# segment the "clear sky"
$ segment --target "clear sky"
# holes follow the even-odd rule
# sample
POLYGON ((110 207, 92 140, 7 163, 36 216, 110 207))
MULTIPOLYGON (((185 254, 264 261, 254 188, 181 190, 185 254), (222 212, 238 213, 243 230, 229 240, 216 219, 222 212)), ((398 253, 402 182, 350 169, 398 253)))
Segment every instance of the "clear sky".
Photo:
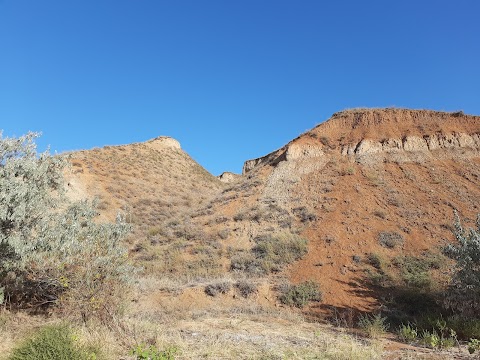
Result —
POLYGON ((31 130, 44 132, 39 144, 58 152, 143 141, 162 135, 172 136, 180 141, 184 150, 215 176, 223 171, 241 172, 243 161, 267 154, 341 110, 354 107, 397 107, 422 108, 480 114, 480 0, 327 1, 310 0, 0 0, 0 127, 6 136, 17 136, 31 130))

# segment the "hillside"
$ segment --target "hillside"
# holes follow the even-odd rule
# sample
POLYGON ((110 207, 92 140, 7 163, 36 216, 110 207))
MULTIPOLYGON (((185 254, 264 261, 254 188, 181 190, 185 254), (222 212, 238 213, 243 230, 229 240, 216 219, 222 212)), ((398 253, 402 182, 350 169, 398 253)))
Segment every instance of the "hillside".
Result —
POLYGON ((282 148, 261 158, 247 161, 244 166, 244 177, 225 191, 214 203, 214 212, 229 218, 220 227, 231 230, 231 235, 226 241, 229 246, 240 249, 251 247, 256 237, 269 232, 288 231, 298 232, 309 241, 309 252, 305 257, 288 268, 286 275, 294 284, 306 280, 316 280, 324 292, 324 300, 320 310, 333 307, 340 309, 372 310, 379 305, 380 294, 365 285, 366 264, 370 255, 375 254, 388 260, 400 256, 437 257, 447 238, 451 240, 451 227, 454 209, 458 210, 462 217, 474 219, 478 210, 480 195, 480 118, 459 113, 448 113, 420 110, 386 109, 358 109, 336 113, 330 119, 295 139, 282 148))
POLYGON ((448 237, 455 208, 464 217, 473 219, 478 211, 480 166, 480 118, 459 113, 398 109, 357 109, 336 113, 330 119, 298 137, 282 148, 261 158, 245 162, 243 176, 228 175, 230 180, 226 184, 209 174, 183 151, 176 140, 162 137, 142 143, 71 153, 72 173, 69 179, 71 197, 98 197, 103 215, 112 219, 118 210, 127 211, 135 229, 131 242, 133 256, 139 258, 143 265, 160 272, 167 271, 182 277, 188 268, 188 278, 218 276, 228 270, 232 251, 245 251, 253 246, 255 238, 261 235, 286 232, 298 233, 309 240, 309 253, 282 273, 295 283, 310 279, 317 280, 324 293, 323 306, 351 307, 366 310, 378 304, 374 295, 362 286, 363 260, 372 253, 388 257, 437 253, 448 237), (175 255, 177 263, 170 267, 157 264, 171 252, 172 246, 190 250, 175 255), (401 244, 393 249, 381 244, 381 236, 398 238, 401 244))
MULTIPOLYGON (((441 247, 454 238, 451 234, 454 208, 470 226, 479 210, 480 190, 480 117, 456 113, 400 109, 355 109, 340 112, 277 150, 260 158, 246 161, 241 175, 226 173, 217 178, 211 175, 185 153, 175 139, 161 137, 142 143, 76 152, 68 155, 72 165, 67 178, 70 198, 97 197, 102 217, 112 220, 120 209, 135 228, 128 241, 132 263, 142 267, 130 317, 169 324, 168 337, 185 336, 196 331, 210 335, 209 325, 224 329, 231 316, 267 323, 285 322, 287 328, 293 326, 292 313, 320 320, 331 318, 338 324, 354 326, 359 312, 404 312, 421 311, 429 299, 444 288, 450 271, 449 260, 441 254, 441 247), (295 285, 306 281, 315 281, 322 293, 322 301, 309 303, 300 311, 280 300, 295 285), (418 296, 425 298, 424 303, 418 302, 418 296)), ((230 346, 239 347, 241 342, 226 339, 230 346)), ((257 333, 253 322, 246 332, 257 333)))
POLYGON ((163 136, 143 143, 115 146, 109 146, 68 154, 72 165, 67 176, 69 196, 76 199, 87 198, 97 198, 102 215, 112 220, 121 209, 128 214, 135 225, 136 232, 144 235, 152 227, 157 226, 165 219, 183 215, 190 207, 207 202, 210 196, 221 188, 221 183, 198 164, 182 150, 179 143, 174 139, 163 136))

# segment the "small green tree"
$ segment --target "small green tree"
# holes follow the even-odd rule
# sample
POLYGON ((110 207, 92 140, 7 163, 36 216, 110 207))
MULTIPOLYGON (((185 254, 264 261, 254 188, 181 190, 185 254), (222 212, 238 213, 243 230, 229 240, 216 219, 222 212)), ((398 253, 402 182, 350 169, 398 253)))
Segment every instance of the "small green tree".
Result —
POLYGON ((445 249, 445 254, 456 261, 455 267, 451 282, 445 298, 445 306, 450 309, 466 316, 474 316, 478 317, 480 313, 480 214, 477 215, 476 228, 464 229, 457 212, 455 212, 454 230, 454 234, 458 244, 450 244, 445 249))
POLYGON ((54 305, 69 305, 69 311, 76 310, 84 316, 103 311, 112 312, 117 302, 117 289, 123 285, 132 269, 128 264, 127 252, 120 243, 129 230, 129 226, 120 215, 115 224, 95 222, 97 214, 94 203, 85 201, 70 204, 64 194, 63 173, 68 161, 63 157, 50 155, 46 152, 37 155, 35 140, 39 135, 33 132, 18 138, 3 138, 0 131, 0 284, 4 301, 12 308, 27 308, 38 310, 54 305))

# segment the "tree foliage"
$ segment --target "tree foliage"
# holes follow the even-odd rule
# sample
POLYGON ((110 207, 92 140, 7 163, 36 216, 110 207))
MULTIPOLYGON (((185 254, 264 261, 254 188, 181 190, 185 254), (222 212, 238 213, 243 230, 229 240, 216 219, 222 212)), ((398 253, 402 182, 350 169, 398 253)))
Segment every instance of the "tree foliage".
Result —
POLYGON ((466 316, 474 316, 478 317, 480 313, 480 214, 477 215, 476 228, 471 228, 465 229, 462 225, 457 212, 455 212, 454 233, 457 243, 449 245, 445 249, 445 254, 456 261, 455 267, 451 283, 446 295, 445 305, 452 310, 460 313, 466 316))
POLYGON ((128 264, 127 251, 121 246, 121 241, 129 231, 129 226, 119 214, 116 223, 101 223, 96 220, 97 214, 94 202, 85 201, 69 203, 64 194, 63 172, 68 163, 64 157, 50 155, 46 152, 37 155, 35 140, 39 135, 32 132, 18 138, 3 138, 0 132, 0 284, 4 301, 12 308, 28 308, 36 310, 45 309, 52 305, 68 306, 70 310, 76 310, 84 316, 105 311, 112 311, 115 306, 118 289, 125 283, 132 269, 128 264))

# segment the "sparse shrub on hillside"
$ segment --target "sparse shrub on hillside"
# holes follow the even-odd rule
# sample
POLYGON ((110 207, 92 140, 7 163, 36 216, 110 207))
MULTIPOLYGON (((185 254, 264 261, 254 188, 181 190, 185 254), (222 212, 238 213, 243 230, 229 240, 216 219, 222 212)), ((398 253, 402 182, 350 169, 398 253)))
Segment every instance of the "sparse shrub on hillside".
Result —
POLYGON ((319 139, 322 144, 326 146, 330 146, 330 142, 329 138, 325 136, 321 136, 320 139, 319 139))
POLYGON ((308 211, 308 209, 306 207, 302 206, 303 207, 299 207, 295 208, 292 210, 293 214, 297 216, 300 220, 300 221, 304 223, 309 222, 315 221, 317 220, 317 216, 314 214, 308 211))
POLYGON ((366 262, 375 268, 379 270, 383 269, 385 265, 385 260, 379 255, 375 253, 369 253, 366 258, 366 262))
POLYGON ((432 282, 429 271, 430 269, 430 263, 428 259, 424 259, 412 256, 396 257, 393 262, 396 267, 400 269, 401 275, 402 280, 404 281, 406 286, 416 288, 426 289, 430 287, 432 282))
POLYGON ((370 284, 377 287, 388 287, 392 285, 392 280, 393 282, 392 276, 388 273, 380 270, 378 271, 373 271, 367 270, 367 279, 370 284))
POLYGON ((381 246, 391 249, 401 246, 404 244, 404 239, 402 235, 396 232, 380 232, 377 237, 378 240, 381 246))
POLYGON ((245 272, 249 274, 254 274, 259 275, 265 273, 261 266, 260 261, 251 253, 247 253, 241 252, 236 254, 231 257, 231 264, 230 269, 233 271, 241 271, 245 272))
POLYGON ((456 261, 455 267, 451 282, 445 298, 445 306, 450 309, 465 316, 476 317, 478 318, 480 313, 480 213, 477 217, 476 228, 465 229, 462 225, 457 212, 455 212, 454 233, 456 239, 458 243, 449 245, 445 249, 445 254, 456 261))
POLYGON ((231 270, 236 271, 243 271, 252 274, 261 275, 279 271, 288 264, 299 259, 307 253, 308 249, 306 240, 295 234, 287 233, 283 233, 274 235, 270 234, 259 236, 255 239, 256 245, 252 248, 251 253, 241 253, 233 255, 231 259, 231 270))
POLYGON ((219 294, 225 294, 229 292, 231 288, 231 284, 229 282, 225 281, 219 281, 221 282, 217 282, 207 285, 205 288, 205 293, 210 296, 215 296, 219 294))
POLYGON ((348 176, 355 175, 356 171, 354 167, 351 165, 347 166, 343 166, 339 171, 339 175, 342 176, 348 176))
POLYGON ((227 229, 223 229, 218 232, 218 236, 223 240, 227 239, 231 231, 229 230, 231 229, 225 228, 227 229))
POLYGON ((392 282, 392 276, 388 273, 387 268, 388 264, 386 260, 381 256, 375 253, 369 253, 366 258, 366 263, 374 267, 376 270, 367 269, 366 273, 368 282, 372 285, 382 287, 390 286, 392 282))
POLYGON ((375 170, 365 170, 363 171, 364 175, 370 183, 370 185, 376 187, 383 186, 384 184, 384 180, 382 176, 375 170))
POLYGON ((432 286, 433 282, 430 273, 432 269, 438 269, 440 265, 438 262, 440 257, 428 253, 421 257, 409 256, 399 256, 394 258, 391 262, 386 260, 378 254, 370 253, 367 257, 366 262, 375 268, 377 271, 367 270, 368 279, 372 285, 384 287, 389 286, 394 286, 406 289, 418 289, 427 290, 432 286))
MULTIPOLYGON (((141 265, 145 267, 145 272, 149 274, 161 274, 162 277, 170 278, 180 282, 203 281, 218 277, 223 271, 223 267, 220 261, 223 250, 221 244, 216 240, 207 238, 201 239, 196 238, 195 241, 189 241, 183 237, 177 238, 172 234, 160 239, 154 247, 150 246, 148 248, 146 254, 150 259, 157 259, 159 260, 146 263, 142 261, 141 265)), ((147 259, 142 256, 137 256, 136 260, 147 259)))
POLYGON ((11 308, 26 308, 36 311, 52 305, 65 305, 69 307, 69 312, 87 317, 95 313, 98 316, 115 310, 119 297, 116 291, 124 285, 132 271, 127 262, 127 253, 120 243, 130 228, 120 215, 115 224, 98 223, 95 218, 98 214, 94 205, 86 201, 68 204, 63 196, 62 171, 66 165, 65 159, 51 156, 46 153, 37 155, 34 141, 38 134, 30 133, 18 139, 0 138, 0 246, 1 250, 0 275, 0 285, 3 289, 6 305, 11 308))
POLYGON ((399 207, 403 204, 402 203, 395 195, 389 195, 389 197, 387 199, 387 203, 392 206, 399 207))
POLYGON ((228 221, 228 218, 224 216, 220 216, 220 217, 215 218, 215 223, 219 224, 224 223, 228 221))
POLYGON ((242 297, 247 298, 251 295, 257 292, 257 286, 253 282, 246 280, 238 280, 240 281, 236 282, 235 287, 238 291, 242 297))
POLYGON ((162 230, 160 227, 156 226, 154 227, 152 227, 148 230, 147 235, 150 238, 156 237, 157 235, 161 234, 162 230))
POLYGON ((266 222, 275 223, 281 228, 284 229, 291 228, 293 220, 289 212, 281 207, 274 203, 269 203, 267 206, 263 205, 253 207, 249 209, 241 209, 233 218, 234 221, 254 221, 258 223, 266 222))
POLYGON ((214 240, 210 240, 212 241, 199 241, 198 243, 191 246, 190 253, 194 255, 200 254, 204 254, 213 256, 221 254, 221 246, 219 242, 214 240))
POLYGON ((233 220, 237 222, 240 221, 246 220, 248 218, 248 214, 246 212, 242 211, 241 211, 234 215, 233 220))
POLYGON ((299 259, 307 253, 308 249, 306 240, 295 234, 283 233, 275 236, 270 234, 258 237, 255 239, 256 245, 251 249, 257 259, 261 260, 262 266, 267 273, 281 270, 286 265, 299 259))
POLYGON ((296 285, 287 286, 279 297, 279 299, 283 304, 300 308, 302 308, 310 302, 313 301, 322 301, 322 294, 317 283, 313 281, 307 281, 296 285))

